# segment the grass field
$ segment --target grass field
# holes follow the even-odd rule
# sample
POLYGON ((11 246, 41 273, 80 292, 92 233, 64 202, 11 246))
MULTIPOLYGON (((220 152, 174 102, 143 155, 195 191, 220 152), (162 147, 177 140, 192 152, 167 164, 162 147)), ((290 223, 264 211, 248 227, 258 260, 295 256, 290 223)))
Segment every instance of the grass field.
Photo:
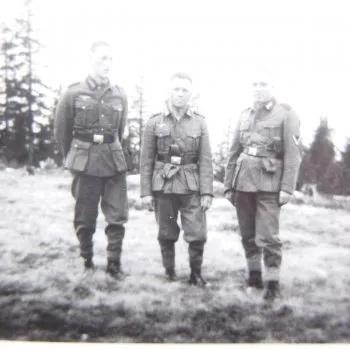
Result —
POLYGON ((286 205, 281 214, 281 237, 284 243, 284 252, 281 278, 282 298, 270 308, 265 308, 261 298, 248 295, 244 287, 246 275, 244 258, 237 226, 236 215, 228 202, 217 196, 208 215, 209 234, 204 257, 203 274, 212 286, 205 289, 190 286, 186 283, 189 273, 186 244, 181 237, 177 245, 176 263, 180 282, 167 283, 164 279, 157 239, 157 231, 153 213, 141 209, 138 193, 138 180, 134 176, 129 179, 130 220, 127 226, 122 261, 127 276, 124 281, 116 281, 105 275, 106 253, 106 238, 103 232, 104 220, 101 214, 98 221, 98 230, 94 237, 96 272, 86 274, 83 269, 76 238, 72 229, 73 201, 70 194, 70 175, 62 171, 52 171, 31 176, 21 169, 9 172, 0 171, 0 310, 0 339, 13 340, 107 342, 164 342, 168 343, 197 342, 223 343, 240 342, 286 343, 349 342, 350 335, 350 212, 344 210, 293 204, 286 205))

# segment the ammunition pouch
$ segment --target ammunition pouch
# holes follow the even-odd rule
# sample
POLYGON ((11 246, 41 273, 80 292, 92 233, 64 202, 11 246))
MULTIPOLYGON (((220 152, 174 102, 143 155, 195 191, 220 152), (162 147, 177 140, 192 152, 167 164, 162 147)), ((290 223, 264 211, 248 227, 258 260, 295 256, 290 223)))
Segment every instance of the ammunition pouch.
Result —
POLYGON ((165 163, 162 172, 162 177, 165 179, 170 179, 180 170, 180 166, 178 165, 173 164, 169 163, 165 163))

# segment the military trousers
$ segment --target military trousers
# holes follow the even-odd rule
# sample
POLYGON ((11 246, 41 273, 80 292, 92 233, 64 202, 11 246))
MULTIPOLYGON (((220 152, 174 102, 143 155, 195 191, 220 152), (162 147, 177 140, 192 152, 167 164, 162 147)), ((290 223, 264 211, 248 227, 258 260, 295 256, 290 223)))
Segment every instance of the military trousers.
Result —
POLYGON ((110 177, 98 177, 80 174, 74 175, 72 186, 72 194, 75 199, 74 226, 80 245, 80 252, 81 256, 87 259, 92 258, 93 254, 93 235, 96 229, 96 224, 98 213, 99 202, 107 224, 105 231, 108 243, 107 248, 107 256, 108 260, 119 262, 122 249, 122 244, 125 232, 124 224, 128 221, 128 207, 127 194, 126 173, 124 172, 110 177))
POLYGON ((262 258, 265 266, 265 280, 279 280, 279 275, 282 257, 282 244, 279 237, 279 226, 280 206, 278 200, 279 192, 250 192, 236 191, 235 203, 242 241, 249 271, 261 271, 262 258))
POLYGON ((204 211, 202 211, 200 203, 200 196, 197 192, 189 194, 165 194, 159 191, 155 195, 155 211, 156 219, 159 228, 158 233, 158 239, 160 246, 162 257, 163 266, 167 269, 171 269, 175 268, 175 242, 179 239, 180 227, 177 222, 179 212, 181 217, 181 225, 184 232, 184 239, 189 245, 188 249, 190 266, 193 271, 200 272, 202 266, 204 246, 206 241, 207 235, 206 216, 204 211))

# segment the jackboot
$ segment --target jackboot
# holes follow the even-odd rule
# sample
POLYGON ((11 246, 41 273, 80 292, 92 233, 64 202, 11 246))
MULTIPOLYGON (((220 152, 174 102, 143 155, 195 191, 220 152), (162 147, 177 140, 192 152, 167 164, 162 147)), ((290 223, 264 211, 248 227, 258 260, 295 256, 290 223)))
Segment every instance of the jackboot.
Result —
POLYGON ((280 294, 280 289, 279 282, 274 280, 270 280, 272 281, 267 281, 266 288, 264 295, 264 300, 267 302, 273 302, 280 294))
POLYGON ((208 286, 208 282, 202 277, 201 272, 200 270, 196 269, 191 269, 191 272, 189 280, 189 284, 191 285, 195 285, 200 287, 204 287, 208 286))
POLYGON ((249 275, 247 285, 249 287, 251 287, 262 290, 263 288, 263 284, 262 275, 261 271, 249 271, 249 275))
POLYGON ((95 268, 92 258, 84 258, 84 266, 85 270, 94 270, 95 268))
POLYGON ((173 282, 177 281, 178 279, 175 271, 174 268, 167 268, 166 271, 166 276, 168 281, 173 282))
POLYGON ((122 270, 121 269, 121 265, 119 261, 113 260, 108 260, 107 263, 106 273, 110 275, 112 277, 116 279, 123 279, 125 276, 122 270))

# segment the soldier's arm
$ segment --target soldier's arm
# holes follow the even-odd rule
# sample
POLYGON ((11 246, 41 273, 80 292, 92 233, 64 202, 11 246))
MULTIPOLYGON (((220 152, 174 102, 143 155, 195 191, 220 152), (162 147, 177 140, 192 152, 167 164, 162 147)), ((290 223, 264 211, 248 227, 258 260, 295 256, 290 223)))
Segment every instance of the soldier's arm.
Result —
POLYGON ((152 195, 152 178, 155 160, 156 152, 156 138, 154 134, 154 130, 155 124, 153 119, 150 119, 147 123, 143 134, 142 141, 140 159, 140 166, 141 188, 141 197, 150 196, 152 195))
POLYGON ((204 119, 202 119, 201 128, 201 137, 199 153, 199 175, 200 191, 200 195, 209 195, 213 196, 213 167, 211 147, 207 125, 204 119))
POLYGON ((232 184, 235 171, 236 165, 237 160, 242 150, 242 146, 240 142, 240 122, 239 120, 234 131, 233 138, 229 151, 228 156, 228 158, 225 170, 224 187, 224 191, 225 193, 232 190, 232 184))
POLYGON ((74 112, 73 97, 71 92, 65 91, 60 97, 56 107, 54 125, 54 134, 59 147, 63 156, 66 157, 70 147, 73 136, 74 112))
POLYGON ((119 126, 118 135, 120 142, 122 142, 127 122, 128 110, 128 102, 127 97, 125 91, 120 88, 118 89, 121 91, 123 100, 123 111, 121 119, 119 126))
POLYGON ((283 172, 281 186, 281 190, 289 193, 293 194, 295 188, 300 165, 301 161, 300 142, 300 121, 298 117, 295 112, 291 109, 289 109, 286 119, 284 120, 283 137, 284 157, 283 172))

